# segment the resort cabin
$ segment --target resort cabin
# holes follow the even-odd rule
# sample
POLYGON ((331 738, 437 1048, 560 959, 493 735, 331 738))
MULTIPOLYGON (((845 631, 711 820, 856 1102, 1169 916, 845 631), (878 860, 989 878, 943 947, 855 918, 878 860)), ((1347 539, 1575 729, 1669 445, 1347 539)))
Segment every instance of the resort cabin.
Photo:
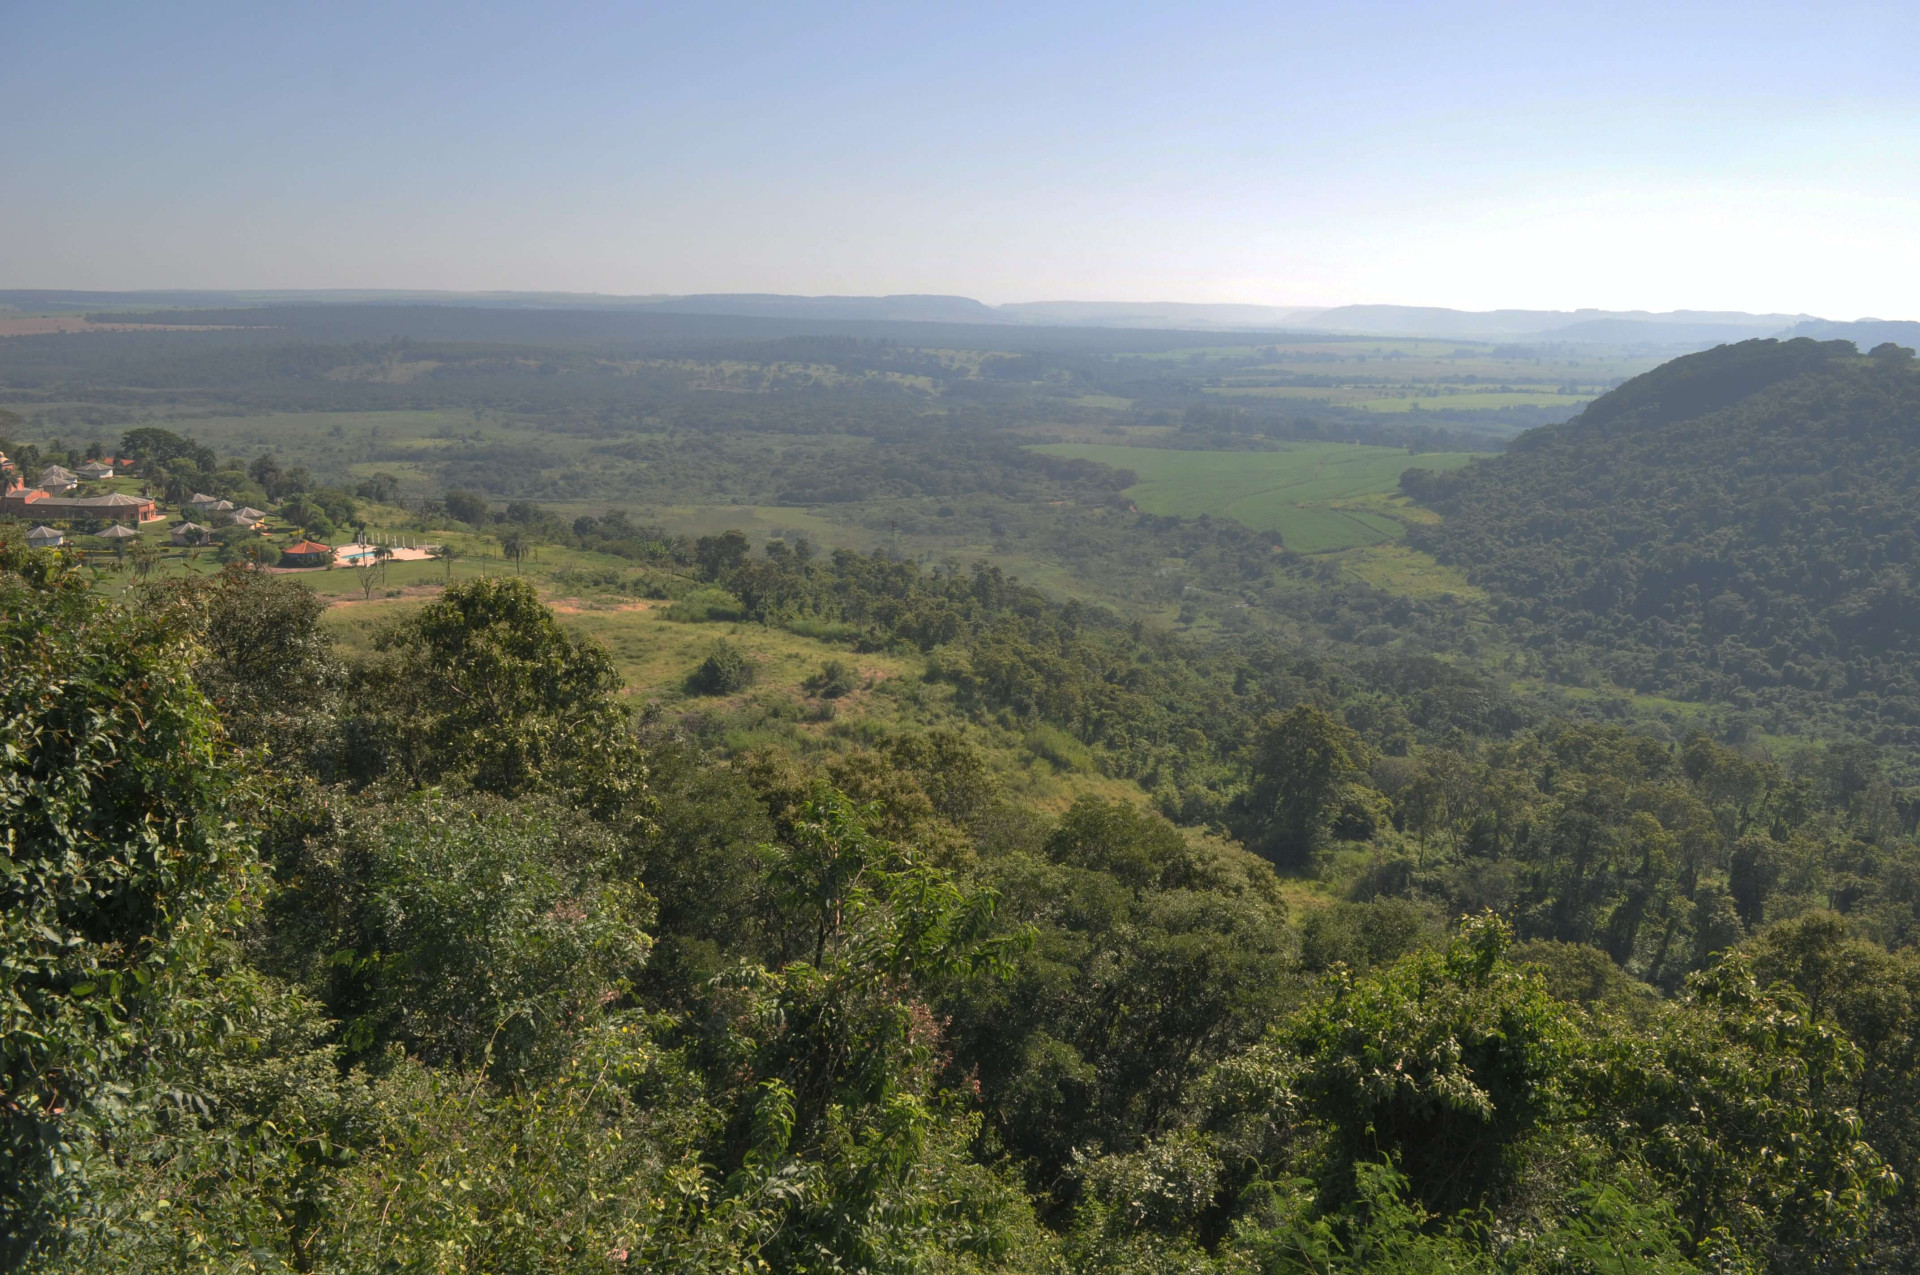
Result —
POLYGON ((120 542, 138 538, 139 534, 135 529, 120 524, 116 524, 98 533, 100 538, 113 542, 120 542))
POLYGON ((116 472, 111 464, 100 461, 93 461, 82 466, 78 471, 78 476, 88 481, 97 481, 112 478, 116 472))
POLYGON ((52 548, 64 544, 64 536, 60 531, 45 525, 35 527, 28 531, 26 538, 28 545, 35 548, 52 548))
POLYGON ((298 542, 286 548, 281 554, 281 565, 289 567, 323 567, 333 565, 334 549, 324 544, 307 540, 298 542))
POLYGON ((211 528, 191 522, 185 522, 172 527, 171 536, 172 542, 176 545, 205 545, 211 537, 211 528))

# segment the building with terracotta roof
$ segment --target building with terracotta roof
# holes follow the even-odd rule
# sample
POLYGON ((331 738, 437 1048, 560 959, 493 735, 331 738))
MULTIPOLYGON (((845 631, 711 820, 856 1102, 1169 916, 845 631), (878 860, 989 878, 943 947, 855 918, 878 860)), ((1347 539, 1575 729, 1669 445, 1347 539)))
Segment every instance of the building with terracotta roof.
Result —
POLYGON ((281 565, 291 567, 324 567, 333 565, 334 551, 330 546, 309 540, 302 540, 282 550, 281 565))
POLYGON ((162 517, 151 498, 118 493, 103 496, 71 498, 53 495, 43 488, 16 487, 0 495, 0 515, 29 515, 42 520, 88 518, 117 521, 148 522, 162 517))

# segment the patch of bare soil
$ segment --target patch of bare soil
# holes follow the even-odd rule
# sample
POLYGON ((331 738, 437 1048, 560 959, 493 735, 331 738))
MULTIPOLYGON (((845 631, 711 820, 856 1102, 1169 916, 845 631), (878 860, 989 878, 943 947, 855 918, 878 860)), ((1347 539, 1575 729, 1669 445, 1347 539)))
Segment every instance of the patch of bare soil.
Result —
POLYGON ((647 599, 613 603, 573 598, 561 598, 548 601, 549 608, 558 613, 570 614, 591 613, 628 613, 649 611, 664 604, 661 600, 647 599))

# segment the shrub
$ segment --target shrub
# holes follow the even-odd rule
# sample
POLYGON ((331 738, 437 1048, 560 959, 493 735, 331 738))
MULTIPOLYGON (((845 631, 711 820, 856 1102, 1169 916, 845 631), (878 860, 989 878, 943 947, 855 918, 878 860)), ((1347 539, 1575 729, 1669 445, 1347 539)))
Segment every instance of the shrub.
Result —
POLYGON ((687 687, 691 693, 703 695, 723 695, 735 693, 752 684, 755 673, 753 665, 732 645, 724 641, 717 641, 706 658, 689 677, 687 687))
POLYGON ((803 682, 803 689, 809 694, 825 699, 837 698, 853 691, 858 685, 858 674, 855 668, 838 659, 827 659, 817 673, 803 682))

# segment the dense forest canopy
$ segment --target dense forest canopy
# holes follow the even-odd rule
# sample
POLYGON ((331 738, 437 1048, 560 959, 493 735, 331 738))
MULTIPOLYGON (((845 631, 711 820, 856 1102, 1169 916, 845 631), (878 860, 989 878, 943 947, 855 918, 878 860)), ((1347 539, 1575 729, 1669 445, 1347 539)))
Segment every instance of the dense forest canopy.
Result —
POLYGON ((1798 1272, 1911 1270, 1920 1251, 1920 808, 1905 715, 1915 367, 1906 352, 1800 340, 1728 346, 1658 368, 1467 470, 1323 492, 1322 459, 1354 444, 1484 449, 1619 379, 1620 362, 1562 369, 1543 351, 1305 341, 1209 348, 1195 336, 391 307, 292 307, 173 314, 165 329, 0 341, 5 450, 28 472, 116 454, 170 510, 202 494, 256 507, 292 535, 436 544, 420 561, 276 574, 258 531, 127 560, 100 542, 43 551, 0 523, 0 804, 8 844, 0 943, 0 1262, 21 1270, 448 1271, 1798 1272), (1143 514, 1134 469, 1035 450, 1049 440, 1102 444, 1097 455, 1273 452, 1283 498, 1386 537, 1319 553, 1209 509, 1143 514), (1534 404, 1430 412, 1415 396, 1436 392, 1534 404))
POLYGON ((1920 598, 1913 579, 1920 557, 1920 370, 1911 350, 1886 344, 1863 356, 1849 342, 1749 341, 1676 360, 1611 392, 1570 423, 1526 434, 1500 459, 1445 476, 1409 471, 1404 487, 1445 516, 1411 538, 1489 589, 1515 641, 1539 651, 1561 678, 1597 677, 1634 690, 1737 705, 1757 729, 1783 733, 1810 724, 1912 749, 1920 743, 1920 598))
POLYGON ((7 1260, 26 1269, 417 1270, 1722 1270, 1904 1269, 1912 1254, 1920 1063, 1919 850, 1865 754, 1794 774, 1699 737, 1680 750, 1615 727, 1525 722, 1479 691, 1434 717, 1445 673, 1372 677, 1267 653, 1225 662, 981 572, 927 575, 883 556, 753 553, 717 537, 695 568, 774 626, 836 623, 847 647, 900 642, 943 653, 928 674, 963 685, 952 722, 811 759, 771 750, 721 760, 685 724, 630 719, 603 651, 569 633, 524 580, 491 576, 451 585, 364 652, 330 643, 304 585, 248 569, 106 597, 57 553, 0 546, 9 861, 4 1002, 7 1260), (1148 788, 1189 773, 1237 839, 1177 826, 1136 802, 1091 796, 1054 815, 1004 791, 973 742, 978 724, 1008 714, 1060 730, 1148 788), (1344 900, 1302 902, 1288 875, 1342 855, 1363 866, 1344 900))

